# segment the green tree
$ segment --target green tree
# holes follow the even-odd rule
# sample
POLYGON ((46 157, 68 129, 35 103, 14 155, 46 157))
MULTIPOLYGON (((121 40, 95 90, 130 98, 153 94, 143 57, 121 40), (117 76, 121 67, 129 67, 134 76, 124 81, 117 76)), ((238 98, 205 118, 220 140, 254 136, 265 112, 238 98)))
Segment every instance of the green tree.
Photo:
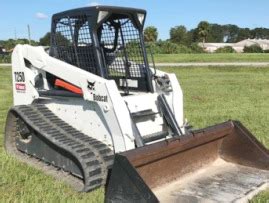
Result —
POLYGON ((265 28, 256 28, 252 30, 251 31, 251 36, 252 34, 251 38, 264 39, 269 39, 269 29, 265 28))
POLYGON ((42 46, 50 46, 50 39, 51 33, 50 32, 46 33, 41 39, 40 37, 39 44, 42 46))
POLYGON ((224 31, 224 38, 226 39, 225 41, 229 43, 233 43, 237 42, 238 33, 239 31, 239 27, 235 25, 229 24, 228 25, 224 25, 223 27, 224 31))
POLYGON ((257 44, 254 44, 250 46, 245 46, 243 50, 245 54, 246 53, 263 53, 263 49, 257 44))
POLYGON ((158 46, 160 47, 160 50, 162 54, 170 54, 187 53, 191 53, 191 49, 184 45, 180 44, 173 43, 167 40, 167 41, 158 42, 158 46))
MULTIPOLYGON (((55 37, 56 44, 60 46, 68 46, 72 45, 72 41, 71 39, 67 39, 61 32, 56 32, 54 37, 55 37)), ((49 32, 47 33, 41 38, 40 37, 39 44, 39 45, 44 46, 50 46, 50 43, 51 33, 49 32)))
POLYGON ((221 25, 217 24, 210 24, 210 27, 207 39, 207 42, 216 42, 220 43, 223 42, 224 38, 224 36, 223 27, 221 25))
POLYGON ((153 26, 148 26, 150 27, 145 28, 144 32, 144 36, 145 42, 156 42, 158 37, 158 33, 157 28, 153 26))
POLYGON ((198 25, 197 30, 198 28, 198 33, 199 37, 202 41, 204 43, 206 42, 209 32, 210 28, 210 24, 206 21, 201 21, 198 25))
POLYGON ((204 49, 196 43, 192 43, 190 46, 192 54, 193 53, 205 53, 204 49))
POLYGON ((181 44, 185 44, 186 46, 188 39, 187 30, 185 26, 181 25, 182 26, 177 26, 170 29, 170 41, 174 43, 181 44))
POLYGON ((191 29, 188 33, 188 35, 191 39, 191 42, 194 43, 198 43, 199 41, 199 37, 198 30, 196 27, 195 29, 191 29))
POLYGON ((215 52, 218 53, 235 53, 236 51, 230 46, 224 46, 226 47, 221 47, 216 50, 215 52))
MULTIPOLYGON (((13 40, 15 39, 9 39, 1 42, 1 46, 3 46, 6 50, 10 50, 14 48, 17 44, 29 44, 29 40, 24 38, 20 38, 22 39, 13 40)), ((38 45, 38 42, 37 42, 33 40, 31 40, 31 45, 35 46, 38 45)))
POLYGON ((238 32, 238 34, 236 42, 237 42, 241 41, 245 39, 252 38, 251 36, 251 32, 249 28, 240 28, 238 32))

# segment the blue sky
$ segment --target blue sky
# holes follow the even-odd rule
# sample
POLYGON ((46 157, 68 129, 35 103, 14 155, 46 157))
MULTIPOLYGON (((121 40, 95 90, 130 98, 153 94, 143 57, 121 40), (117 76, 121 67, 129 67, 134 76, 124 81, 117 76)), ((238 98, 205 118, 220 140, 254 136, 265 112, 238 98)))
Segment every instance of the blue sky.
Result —
POLYGON ((247 27, 251 28, 258 27, 269 27, 269 11, 268 13, 269 4, 269 0, 255 0, 257 1, 244 0, 161 0, 79 0, 2 0, 0 8, 0 39, 14 38, 15 29, 18 38, 27 38, 27 24, 29 24, 31 28, 31 34, 33 39, 37 40, 50 30, 50 19, 53 13, 56 13, 64 10, 98 4, 107 5, 124 6, 142 8, 147 10, 148 14, 146 22, 146 26, 150 25, 157 26, 159 33, 159 38, 166 39, 169 37, 169 29, 174 26, 179 25, 185 25, 188 29, 195 28, 201 20, 206 20, 211 23, 228 24, 235 24, 241 27, 247 27))

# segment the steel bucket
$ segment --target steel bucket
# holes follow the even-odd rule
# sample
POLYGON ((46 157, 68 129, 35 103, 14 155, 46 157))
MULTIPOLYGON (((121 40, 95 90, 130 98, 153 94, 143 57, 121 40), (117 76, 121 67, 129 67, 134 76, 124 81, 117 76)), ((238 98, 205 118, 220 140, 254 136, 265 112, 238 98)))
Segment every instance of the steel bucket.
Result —
POLYGON ((229 121, 224 123, 195 131, 188 135, 177 138, 173 138, 143 147, 121 153, 116 155, 114 163, 106 190, 105 202, 110 202, 238 202, 242 202, 247 201, 260 191, 266 188, 269 180, 269 152, 239 121, 229 121))

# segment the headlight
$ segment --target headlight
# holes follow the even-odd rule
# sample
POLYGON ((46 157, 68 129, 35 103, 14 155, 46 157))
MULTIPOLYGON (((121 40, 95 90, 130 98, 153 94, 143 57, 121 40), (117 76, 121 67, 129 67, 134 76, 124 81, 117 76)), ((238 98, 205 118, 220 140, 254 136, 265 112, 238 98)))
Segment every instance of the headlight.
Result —
POLYGON ((109 12, 105 11, 100 11, 98 15, 97 23, 101 22, 102 20, 108 16, 109 12))
POLYGON ((139 21, 142 26, 143 22, 144 24, 145 14, 138 13, 137 16, 139 21))

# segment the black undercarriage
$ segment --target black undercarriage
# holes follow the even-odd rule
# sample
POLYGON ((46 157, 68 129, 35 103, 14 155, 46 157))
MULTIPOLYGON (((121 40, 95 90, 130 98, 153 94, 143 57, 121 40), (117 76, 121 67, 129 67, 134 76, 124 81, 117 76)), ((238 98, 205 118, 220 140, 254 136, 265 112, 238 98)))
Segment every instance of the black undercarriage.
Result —
POLYGON ((57 173, 56 177, 67 182, 77 190, 80 191, 89 191, 101 186, 105 185, 109 168, 112 166, 114 157, 113 151, 104 144, 99 141, 84 134, 75 129, 54 115, 48 108, 43 105, 14 106, 9 112, 7 120, 5 139, 5 144, 7 151, 24 161, 33 165, 50 174, 57 173))

